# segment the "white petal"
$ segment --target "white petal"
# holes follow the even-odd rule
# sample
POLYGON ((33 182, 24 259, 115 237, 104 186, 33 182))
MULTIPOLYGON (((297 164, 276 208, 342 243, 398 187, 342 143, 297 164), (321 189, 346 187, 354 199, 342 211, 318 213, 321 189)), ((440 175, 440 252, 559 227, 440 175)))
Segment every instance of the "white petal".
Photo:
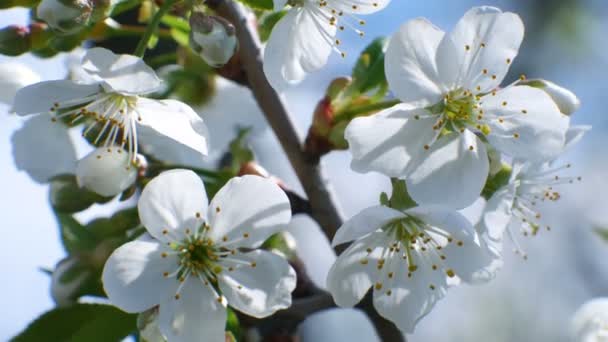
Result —
POLYGON ((326 18, 322 18, 319 13, 327 10, 319 8, 307 8, 311 6, 318 6, 318 3, 306 3, 303 7, 292 8, 274 27, 264 50, 264 72, 270 84, 278 91, 285 89, 291 84, 297 83, 303 80, 307 74, 321 69, 327 62, 332 50, 333 37, 336 31, 335 25, 331 26, 326 18))
POLYGON ((604 297, 599 297, 590 300, 583 304, 573 315, 570 328, 573 339, 572 341, 589 342, 604 342, 606 335, 606 326, 608 323, 608 298, 604 297))
POLYGON ((161 301, 158 320, 160 330, 167 340, 173 342, 189 342, 200 341, 221 342, 225 342, 226 310, 224 303, 219 303, 215 293, 211 285, 204 285, 202 281, 195 277, 191 276, 183 283, 183 286, 179 292, 180 298, 176 300, 174 294, 167 296, 161 301))
POLYGON ((492 131, 488 136, 488 141, 500 151, 508 154, 514 157, 535 160, 555 158, 562 151, 565 141, 565 137, 569 124, 569 118, 561 113, 555 103, 546 93, 539 89, 526 86, 514 86, 498 91, 495 96, 489 95, 485 96, 481 99, 483 108, 487 116, 496 116, 503 119, 503 123, 496 118, 489 122, 492 131))
POLYGON ((82 65, 83 69, 99 81, 103 82, 104 87, 107 91, 111 91, 133 95, 139 95, 149 93, 158 90, 161 85, 161 81, 156 75, 153 69, 146 65, 144 61, 138 57, 130 55, 117 55, 109 50, 102 48, 93 48, 88 50, 83 58, 82 65))
POLYGON ((291 293, 296 287, 296 273, 284 258, 272 253, 261 250, 255 250, 244 254, 239 254, 230 258, 246 263, 246 265, 228 261, 222 262, 222 266, 235 266, 234 271, 228 271, 225 267, 218 278, 219 288, 228 301, 230 306, 252 317, 263 318, 268 316, 279 310, 288 308, 291 304, 291 293), (254 261, 255 267, 249 266, 254 261))
POLYGON ((580 108, 581 103, 577 96, 573 92, 554 83, 546 80, 540 80, 543 86, 539 88, 548 94, 554 101, 562 113, 567 115, 571 115, 580 108))
POLYGON ((73 144, 68 134, 68 130, 66 126, 59 122, 52 122, 50 115, 39 115, 27 120, 22 127, 14 132, 11 138, 12 142, 12 149, 14 161, 17 169, 27 172, 30 177, 35 181, 39 183, 46 183, 53 177, 60 174, 73 173, 76 165, 76 152, 73 144))
MULTIPOLYGON (((408 276, 408 268, 406 263, 399 260, 399 258, 391 258, 385 267, 387 273, 390 272, 393 274, 392 278, 385 277, 382 281, 382 287, 379 289, 374 289, 374 306, 380 315, 391 321, 404 333, 412 333, 417 323, 432 310, 436 302, 442 298, 446 293, 447 287, 444 276, 438 271, 433 272, 427 271, 421 269, 413 273, 411 277, 408 276)), ((414 253, 413 255, 416 259, 419 256, 414 253)))
POLYGON ((591 130, 592 126, 588 125, 578 125, 574 126, 570 126, 566 133, 564 150, 578 143, 583 137, 587 132, 591 130))
POLYGON ((0 103, 4 103, 10 105, 12 105, 14 97, 18 90, 28 85, 35 83, 40 82, 40 76, 24 64, 16 62, 5 62, 0 64, 0 103))
POLYGON ((422 107, 434 104, 440 101, 445 89, 439 81, 435 59, 437 47, 445 33, 434 26, 425 19, 419 18, 410 21, 401 26, 398 32, 391 38, 386 52, 385 67, 387 80, 391 90, 402 101, 422 107))
MULTIPOLYGON (((98 84, 80 84, 67 80, 59 80, 57 81, 45 81, 27 86, 19 90, 15 96, 11 110, 19 115, 24 115, 49 112, 55 103, 60 103, 64 101, 73 101, 86 98, 99 93, 101 90, 98 84)), ((85 99, 84 103, 88 102, 85 99)))
POLYGON ((78 162, 76 169, 76 178, 79 186, 88 188, 90 190, 107 197, 116 196, 131 186, 137 178, 138 170, 137 166, 133 165, 129 159, 128 153, 119 147, 102 147, 94 150, 78 162))
POLYGON ((143 191, 138 203, 138 210, 141 221, 151 235, 160 241, 172 241, 177 238, 181 238, 180 230, 187 229, 193 230, 199 228, 205 218, 208 201, 203 182, 194 172, 187 170, 170 170, 162 173, 147 184, 143 191), (167 230, 166 234, 162 233, 167 230))
POLYGON ((404 214, 394 209, 384 206, 375 206, 373 207, 367 208, 362 211, 345 222, 338 230, 333 238, 332 245, 333 246, 352 241, 360 238, 381 228, 391 221, 395 219, 404 217, 404 214))
POLYGON ((172 291, 177 285, 176 278, 165 279, 162 273, 174 271, 178 261, 171 257, 163 258, 161 254, 164 248, 161 242, 137 240, 125 244, 115 250, 108 259, 104 267, 102 278, 104 289, 110 301, 114 305, 127 312, 141 312, 159 304, 162 298, 172 291))
POLYGON ((371 116, 356 118, 350 122, 345 131, 344 137, 349 143, 349 149, 353 156, 351 167, 354 171, 361 172, 377 171, 390 177, 402 177, 406 175, 407 171, 418 158, 425 152, 424 145, 431 142, 436 132, 431 128, 436 122, 436 118, 431 116, 423 109, 413 109, 409 106, 398 105, 371 116), (419 115, 421 119, 414 119, 415 115, 419 115))
POLYGON ((220 189, 213 199, 208 209, 209 222, 211 229, 208 236, 213 240, 231 248, 242 247, 256 248, 272 235, 285 229, 291 218, 291 209, 289 201, 284 192, 271 180, 256 176, 244 176, 231 179, 225 186, 220 189))
POLYGON ((160 159, 169 152, 177 148, 186 148, 198 154, 200 158, 208 154, 208 133, 206 125, 200 117, 187 104, 174 100, 164 100, 160 101, 143 98, 139 98, 137 104, 137 110, 141 117, 141 121, 137 121, 138 127, 138 139, 140 140, 147 152, 160 159), (178 145, 174 147, 168 145, 178 145))
POLYGON ((445 35, 437 50, 437 63, 441 80, 452 89, 462 88, 478 93, 484 93, 497 87, 503 80, 512 62, 516 56, 524 36, 524 26, 519 16, 509 12, 504 13, 496 8, 484 6, 471 9, 462 18, 451 33, 445 35))
POLYGON ((341 307, 352 307, 361 300, 375 281, 378 272, 377 268, 377 261, 381 258, 380 251, 388 245, 388 237, 384 232, 378 231, 353 242, 338 258, 329 271, 327 281, 327 289, 331 293, 335 303, 341 307), (372 250, 371 254, 367 250, 368 248, 372 250))
POLYGON ((511 210, 512 208, 516 189, 514 184, 511 183, 499 189, 498 189, 488 201, 480 222, 479 227, 481 234, 487 234, 489 238, 498 241, 502 240, 503 234, 511 220, 512 214, 511 210))
POLYGON ((496 267, 495 260, 500 259, 489 246, 483 242, 477 232, 466 218, 458 212, 445 209, 441 207, 428 206, 426 207, 418 207, 408 210, 406 213, 418 218, 426 223, 447 233, 452 237, 453 241, 443 248, 443 253, 446 257, 444 264, 447 268, 451 268, 459 278, 467 282, 473 282, 478 280, 490 270, 495 271, 496 267))
POLYGON ((357 14, 370 14, 379 11, 383 9, 389 4, 391 0, 369 0, 365 1, 357 0, 328 0, 328 7, 337 11, 342 12, 357 14))
POLYGON ((456 209, 462 209, 475 202, 484 186, 489 172, 489 163, 485 146, 472 132, 467 130, 460 134, 455 133, 440 138, 430 148, 421 162, 406 180, 409 193, 418 204, 432 204, 443 205, 456 209))

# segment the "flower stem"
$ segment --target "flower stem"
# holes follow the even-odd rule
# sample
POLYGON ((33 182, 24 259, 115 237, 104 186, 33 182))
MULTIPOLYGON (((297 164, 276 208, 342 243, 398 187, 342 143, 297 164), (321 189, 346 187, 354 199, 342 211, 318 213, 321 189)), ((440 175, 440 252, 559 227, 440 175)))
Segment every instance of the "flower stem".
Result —
POLYGON ((144 33, 135 50, 134 55, 138 57, 143 57, 147 48, 149 42, 154 33, 157 29, 161 21, 162 17, 166 14, 176 0, 165 0, 161 6, 148 24, 144 33))
POLYGON ((337 121, 347 120, 351 120, 356 117, 370 112, 382 110, 396 105, 401 102, 398 100, 388 100, 386 101, 378 102, 370 104, 365 105, 361 105, 349 108, 337 113, 336 116, 337 121))

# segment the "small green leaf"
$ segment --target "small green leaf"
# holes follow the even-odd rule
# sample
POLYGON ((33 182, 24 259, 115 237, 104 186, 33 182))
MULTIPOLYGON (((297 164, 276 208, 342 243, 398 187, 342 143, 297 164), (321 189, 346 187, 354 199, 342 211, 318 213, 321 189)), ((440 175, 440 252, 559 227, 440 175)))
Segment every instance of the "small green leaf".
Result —
POLYGON ((274 4, 272 0, 240 0, 241 2, 249 7, 254 9, 265 10, 273 10, 274 6, 274 4))
POLYGON ((275 12, 265 15, 261 16, 258 21, 258 28, 260 39, 264 42, 268 40, 273 29, 280 19, 287 14, 287 11, 278 11, 280 12, 275 12))
POLYGON ((387 87, 387 83, 384 70, 384 48, 386 43, 386 39, 381 37, 376 39, 369 45, 365 49, 361 54, 355 65, 352 74, 353 81, 349 88, 359 93, 365 93, 376 88, 380 89, 386 92, 387 87))
POLYGON ((27 327, 24 331, 14 338, 11 342, 30 342, 51 341, 74 342, 97 342, 120 341, 136 331, 136 315, 128 314, 112 306, 95 304, 75 304, 75 305, 63 308, 57 308, 45 313, 27 327))
POLYGON ((76 252, 92 250, 97 245, 98 241, 94 234, 77 221, 72 215, 65 213, 55 212, 60 228, 61 238, 64 248, 71 254, 76 252))

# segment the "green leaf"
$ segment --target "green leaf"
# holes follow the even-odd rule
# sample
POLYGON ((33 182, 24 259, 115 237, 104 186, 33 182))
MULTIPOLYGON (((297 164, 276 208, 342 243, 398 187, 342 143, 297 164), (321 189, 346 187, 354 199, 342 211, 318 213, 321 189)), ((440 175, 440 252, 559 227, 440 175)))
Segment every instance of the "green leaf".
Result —
POLYGON ((496 191, 507 184, 511 178, 512 169, 509 165, 503 164, 502 168, 493 176, 489 177, 482 191, 481 195, 488 201, 496 191))
POLYGON ((384 70, 384 47, 386 43, 386 39, 382 37, 376 39, 369 45, 365 49, 361 54, 355 65, 352 74, 353 81, 349 88, 360 93, 365 93, 376 88, 386 92, 387 87, 387 83, 384 70))
POLYGON ((164 15, 161 21, 163 24, 169 26, 170 28, 178 30, 187 33, 191 32, 190 31, 190 26, 188 21, 182 18, 176 16, 170 15, 164 15))
POLYGON ((50 189, 49 196, 50 201, 55 211, 67 213, 73 213, 82 211, 88 208, 95 203, 104 203, 112 199, 105 197, 99 195, 84 188, 79 187, 74 175, 61 175, 53 178, 50 189))
POLYGON ((267 15, 264 15, 259 18, 258 25, 258 29, 261 41, 263 42, 267 41, 274 27, 282 17, 286 15, 288 11, 281 11, 277 12, 274 12, 267 15))
POLYGON ((76 252, 92 250, 97 245, 98 241, 94 234, 77 221, 72 215, 65 213, 55 212, 60 228, 61 238, 64 248, 71 254, 76 252))
POLYGON ((273 10, 274 6, 274 4, 272 0, 240 0, 242 3, 254 9, 267 10, 273 10))
POLYGON ((54 309, 42 315, 28 326, 24 331, 14 338, 11 342, 30 342, 51 341, 74 342, 97 342, 120 341, 136 331, 136 315, 128 314, 112 306, 95 304, 76 304, 68 307, 54 309))

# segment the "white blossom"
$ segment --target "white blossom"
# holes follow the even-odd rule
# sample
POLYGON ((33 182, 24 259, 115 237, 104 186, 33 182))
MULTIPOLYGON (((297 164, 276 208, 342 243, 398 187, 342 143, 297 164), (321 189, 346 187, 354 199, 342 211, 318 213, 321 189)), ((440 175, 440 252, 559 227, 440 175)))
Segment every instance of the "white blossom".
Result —
POLYGON ((346 222, 337 232, 332 242, 336 245, 355 240, 339 257, 329 272, 327 284, 336 304, 342 307, 353 307, 372 287, 374 305, 379 314, 392 322, 405 333, 412 333, 418 321, 431 311, 436 302, 444 296, 449 286, 463 282, 476 282, 498 258, 484 243, 471 224, 458 212, 435 207, 417 207, 401 211, 382 206, 376 206, 364 210, 346 222))
POLYGON ((23 87, 40 81, 40 76, 24 64, 15 62, 5 62, 0 64, 0 103, 11 104, 17 91, 23 87))
POLYGON ((200 341, 223 342, 227 305, 248 315, 259 318, 268 316, 291 305, 291 294, 296 284, 295 272, 284 259, 275 254, 257 249, 271 235, 285 228, 291 217, 289 201, 283 191, 271 181, 257 176, 248 176, 231 179, 208 204, 204 186, 198 175, 186 170, 175 170, 162 173, 145 187, 138 204, 139 216, 149 235, 121 246, 108 259, 102 275, 104 288, 111 303, 128 312, 141 312, 159 305, 158 323, 161 331, 169 341, 200 341))
POLYGON ((290 5, 288 12, 276 25, 272 31, 264 51, 264 71, 269 82, 277 91, 281 91, 290 85, 302 81, 309 73, 317 71, 326 64, 332 51, 336 52, 344 57, 345 53, 340 50, 341 41, 335 37, 338 31, 350 30, 361 36, 365 33, 358 28, 366 23, 356 15, 370 14, 380 10, 387 6, 391 0, 275 0, 275 10, 281 10, 286 4, 290 5))
POLYGON ((608 298, 596 298, 587 302, 573 315, 571 328, 574 341, 579 342, 604 342, 608 341, 608 298))
MULTIPOLYGON (((110 146, 95 149, 82 159, 78 161, 75 174, 77 182, 80 187, 85 187, 103 196, 114 196, 122 192, 131 186, 137 180, 139 161, 131 162, 128 160, 128 156, 120 147, 110 146)), ((139 158, 144 158, 140 154, 139 158)))
POLYGON ((518 52, 525 29, 519 16, 490 7, 476 7, 467 12, 451 33, 445 33, 424 19, 415 19, 405 23, 391 39, 386 52, 385 69, 390 88, 403 103, 374 115, 353 120, 346 129, 345 135, 353 155, 352 169, 359 172, 377 171, 392 177, 404 178, 413 199, 420 204, 438 204, 462 209, 477 199, 486 181, 489 165, 485 141, 501 152, 519 159, 541 160, 555 157, 562 149, 569 120, 545 92, 534 87, 510 85, 503 88, 498 88, 518 52))
POLYGON ((20 115, 26 115, 42 113, 51 115, 53 120, 70 120, 71 124, 85 123, 88 127, 83 134, 96 134, 94 141, 105 147, 116 145, 126 149, 129 155, 129 160, 135 161, 140 140, 151 147, 149 153, 154 154, 154 147, 172 143, 195 151, 202 155, 207 155, 207 130, 202 120, 187 104, 173 100, 152 100, 141 96, 155 91, 160 85, 160 81, 152 69, 145 64, 140 58, 128 55, 115 55, 111 51, 101 48, 95 48, 87 51, 83 59, 83 69, 94 83, 80 83, 68 80, 46 81, 28 86, 20 90, 15 97, 13 111, 20 115))

